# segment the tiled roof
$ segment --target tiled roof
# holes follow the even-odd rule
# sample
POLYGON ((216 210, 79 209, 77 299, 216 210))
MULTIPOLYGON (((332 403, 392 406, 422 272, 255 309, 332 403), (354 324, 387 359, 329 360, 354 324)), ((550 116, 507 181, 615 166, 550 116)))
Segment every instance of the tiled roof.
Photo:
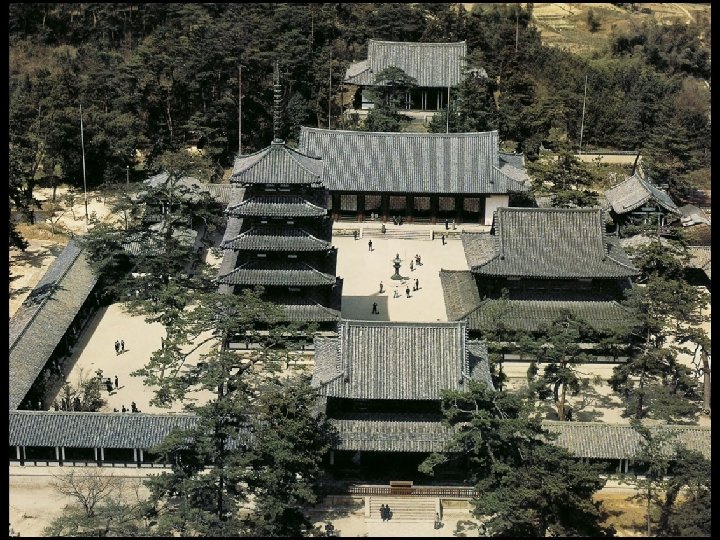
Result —
MULTIPOLYGON (((344 398, 375 399, 438 400, 442 389, 462 389, 465 380, 481 376, 480 362, 488 360, 471 355, 466 345, 466 327, 464 322, 438 323, 395 323, 342 320, 339 326, 338 347, 325 340, 316 349, 315 363, 317 372, 314 377, 315 383, 320 385, 321 395, 344 398), (332 375, 333 365, 339 377, 332 375)), ((474 349, 475 353, 482 354, 482 349, 474 349)))
POLYGON ((49 268, 45 274, 14 315, 9 324, 9 409, 15 409, 19 406, 56 347, 67 331, 70 325, 97 282, 97 280, 79 246, 72 239, 49 268))
POLYGON ((633 318, 632 313, 615 301, 574 301, 510 300, 501 300, 489 299, 482 302, 479 307, 467 314, 468 328, 472 330, 478 330, 500 316, 508 329, 522 331, 536 331, 544 324, 550 324, 560 316, 562 311, 568 311, 587 322, 590 326, 598 330, 604 330, 616 328, 624 328, 632 324, 633 318))
POLYGON ((605 197, 616 214, 623 214, 632 211, 641 206, 651 199, 670 212, 677 214, 679 213, 677 206, 672 200, 667 193, 635 174, 619 184, 605 191, 605 197))
POLYGON ((345 83, 361 85, 375 85, 375 75, 388 67, 396 67, 401 69, 408 75, 416 79, 416 85, 423 87, 440 87, 445 88, 459 84, 463 79, 467 47, 465 42, 447 43, 426 43, 382 41, 370 39, 368 43, 368 60, 351 65, 347 70, 345 83))
POLYGON ((499 208, 496 212, 493 228, 495 234, 465 233, 461 235, 468 263, 472 271, 480 275, 549 278, 616 278, 633 276, 638 274, 615 239, 605 235, 602 211, 598 209, 499 208))
POLYGON ((531 187, 530 179, 526 171, 524 154, 519 154, 503 152, 499 152, 499 156, 500 170, 511 178, 524 185, 531 187))
POLYGON ((303 262, 252 261, 243 264, 229 273, 221 275, 217 278, 217 282, 232 285, 292 286, 313 286, 334 285, 337 277, 319 271, 308 264, 303 262))
POLYGON ((329 322, 338 321, 341 315, 340 310, 324 306, 318 302, 308 301, 307 302, 292 304, 280 304, 279 307, 283 309, 288 320, 298 322, 329 322))
POLYGON ((248 184, 285 183, 283 184, 319 184, 324 164, 320 159, 310 157, 288 147, 283 143, 272 142, 270 146, 255 153, 236 157, 231 178, 231 183, 248 184))
POLYGON ((140 448, 147 449, 163 441, 173 428, 188 429, 196 425, 197 419, 194 415, 180 414, 112 413, 25 411, 10 411, 9 416, 9 446, 59 446, 83 448, 140 448))
MULTIPOLYGON (((193 177, 181 177, 175 185, 180 186, 201 192, 208 192, 211 197, 217 202, 223 204, 228 204, 233 196, 234 192, 240 187, 230 184, 214 184, 203 182, 193 177)), ((168 172, 164 171, 152 176, 144 181, 144 184, 154 188, 162 187, 167 181, 169 177, 168 172)))
POLYGON ((449 321, 458 320, 465 318, 467 314, 475 309, 480 305, 481 301, 479 296, 478 287, 474 277, 470 271, 441 270, 439 274, 444 297, 447 318, 449 321))
POLYGON ((693 268, 697 268, 703 271, 710 280, 711 278, 711 250, 709 246, 689 246, 688 248, 691 258, 689 262, 689 267, 693 268))
POLYGON ((332 248, 331 242, 317 238, 303 229, 288 226, 286 227, 256 227, 248 230, 229 240, 221 242, 220 248, 224 249, 259 251, 324 251, 332 248))
POLYGON ((701 209, 696 206, 689 204, 679 207, 678 211, 681 215, 681 221, 684 226, 689 226, 697 224, 703 224, 710 225, 711 223, 710 217, 701 209))
POLYGON ((327 212, 326 208, 316 205, 297 195, 290 196, 262 195, 260 196, 256 195, 246 200, 228 207, 226 211, 229 214, 236 217, 318 217, 325 216, 327 212))
POLYGON ((331 130, 301 127, 300 148, 307 154, 320 156, 325 164, 322 182, 332 191, 455 194, 502 194, 529 190, 526 186, 501 171, 498 153, 498 132, 436 134, 420 133, 386 133, 331 130))
MULTIPOLYGON (((641 437, 630 425, 608 424, 597 422, 570 422, 544 421, 543 425, 548 431, 559 434, 558 438, 553 444, 566 448, 577 457, 584 457, 606 459, 623 459, 630 458, 638 453, 641 437)), ((669 425, 665 426, 651 427, 652 431, 670 430, 677 434, 676 441, 681 443, 691 450, 700 451, 706 458, 711 459, 711 427, 669 425)))
POLYGON ((330 418, 330 424, 338 431, 338 439, 333 448, 340 450, 381 451, 400 452, 442 452, 455 433, 455 429, 442 422, 442 417, 437 417, 418 415, 385 415, 358 414, 346 416, 342 418, 330 418))

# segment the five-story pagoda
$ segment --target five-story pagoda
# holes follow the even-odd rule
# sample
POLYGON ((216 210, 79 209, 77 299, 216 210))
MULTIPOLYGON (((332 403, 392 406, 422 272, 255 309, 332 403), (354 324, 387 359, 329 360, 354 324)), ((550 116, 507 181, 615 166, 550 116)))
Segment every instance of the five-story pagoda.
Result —
POLYGON ((280 137, 280 114, 281 90, 277 66, 274 81, 275 104, 274 113, 274 139, 269 147, 252 154, 237 156, 230 182, 242 187, 237 198, 227 207, 228 223, 221 247, 226 250, 219 276, 220 292, 230 293, 258 286, 263 286, 265 299, 281 305, 285 310, 288 321, 317 322, 322 327, 334 328, 339 317, 342 280, 335 277, 336 249, 331 245, 332 225, 326 210, 327 191, 321 182, 323 164, 321 159, 310 157, 288 147, 280 137))

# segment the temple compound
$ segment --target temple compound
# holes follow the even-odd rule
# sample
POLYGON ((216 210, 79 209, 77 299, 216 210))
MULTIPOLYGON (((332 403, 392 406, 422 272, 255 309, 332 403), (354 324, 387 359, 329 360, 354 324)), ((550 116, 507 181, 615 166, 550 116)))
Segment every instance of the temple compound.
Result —
POLYGON ((417 476, 417 466, 430 452, 443 450, 453 431, 444 423, 440 407, 441 390, 464 390, 470 380, 481 380, 492 388, 485 343, 467 340, 466 322, 434 323, 399 323, 341 320, 337 337, 319 337, 315 339, 315 362, 312 384, 318 388, 323 409, 338 432, 338 440, 330 457, 330 463, 338 468, 359 471, 358 467, 367 467, 370 474, 388 470, 411 477, 417 476))
MULTIPOLYGON (((269 147, 255 153, 236 157, 230 182, 242 187, 227 207, 228 221, 221 247, 225 252, 218 277, 219 291, 230 294, 238 290, 260 286, 264 288, 264 299, 276 303, 284 309, 289 321, 314 322, 332 329, 339 318, 342 283, 335 275, 337 253, 331 242, 332 224, 328 218, 325 203, 327 193, 321 181, 323 162, 288 147, 278 136, 278 126, 276 121, 275 138, 269 147)), ((279 117, 279 84, 276 73, 276 117, 279 117)))
POLYGON ((416 87, 406 94, 405 110, 438 111, 446 107, 449 87, 459 84, 465 75, 465 57, 467 53, 466 42, 444 43, 425 43, 382 41, 370 39, 368 43, 368 56, 366 60, 353 63, 347 69, 344 83, 355 86, 353 105, 355 109, 366 110, 374 107, 370 90, 381 83, 376 82, 376 76, 384 70, 392 67, 399 68, 416 81, 416 87))
POLYGON ((304 154, 321 158, 324 165, 322 179, 330 194, 328 206, 334 220, 348 218, 363 221, 377 214, 384 222, 396 215, 408 222, 418 221, 434 223, 443 219, 491 225, 494 210, 511 204, 511 195, 529 191, 522 155, 499 153, 498 131, 440 134, 361 132, 301 127, 299 150, 304 154))
POLYGON ((565 309, 585 320, 597 331, 604 332, 626 327, 633 321, 630 312, 619 304, 625 289, 632 286, 631 279, 639 273, 627 257, 616 238, 606 235, 602 210, 586 208, 575 209, 501 208, 496 211, 491 233, 462 233, 461 238, 470 271, 441 271, 440 277, 444 295, 448 320, 467 320, 469 332, 474 333, 499 321, 510 331, 535 332, 544 324, 550 324, 565 309))

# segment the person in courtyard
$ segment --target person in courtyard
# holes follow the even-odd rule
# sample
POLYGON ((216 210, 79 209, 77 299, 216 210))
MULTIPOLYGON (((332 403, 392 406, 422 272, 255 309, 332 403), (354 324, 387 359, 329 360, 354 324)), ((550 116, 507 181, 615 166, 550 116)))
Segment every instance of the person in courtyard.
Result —
POLYGON ((419 290, 419 279, 415 279, 415 281, 414 290, 417 291, 419 290))
POLYGON ((448 219, 445 219, 445 229, 448 230, 449 228, 449 224, 448 219))
POLYGON ((456 228, 456 223, 455 219, 453 219, 452 224, 452 229, 455 230, 456 228))
POLYGON ((358 239, 358 231, 356 230, 354 230, 353 233, 354 240, 357 241, 358 239))
POLYGON ((124 340, 120 340, 120 348, 122 354, 123 352, 124 354, 125 350, 124 340))
POLYGON ((383 522, 386 521, 387 517, 386 507, 385 504, 382 504, 380 508, 380 512, 381 518, 383 522))
POLYGON ((410 298, 410 288, 408 287, 406 287, 406 292, 407 298, 410 298))
POLYGON ((116 354, 117 356, 120 352, 120 344, 118 340, 117 339, 115 343, 115 348, 116 354))
POLYGON ((115 390, 116 389, 118 389, 119 385, 119 380, 117 374, 114 379, 115 390))
POLYGON ((127 411, 127 410, 123 404, 121 409, 122 413, 126 413, 127 411))
POLYGON ((381 227, 381 231, 383 235, 384 234, 386 233, 386 228, 384 222, 381 227))
POLYGON ((400 296, 400 295, 397 289, 397 287, 394 291, 394 296, 392 297, 397 298, 400 296))
POLYGON ((391 509, 388 507, 390 506, 386 504, 385 507, 385 513, 386 521, 390 521, 392 514, 391 509))
POLYGON ((373 303, 372 310, 371 314, 379 314, 379 312, 377 308, 377 302, 373 303))
POLYGON ((109 393, 111 393, 113 390, 113 386, 111 381, 108 377, 105 381, 106 388, 109 393))
POLYGON ((134 412, 138 412, 137 406, 135 402, 133 400, 131 403, 131 411, 134 412))
POLYGON ((381 293, 385 292, 384 291, 383 283, 381 281, 379 287, 379 292, 381 293))
POLYGON ((443 247, 446 243, 446 238, 444 234, 442 236, 441 234, 441 239, 443 247))
POLYGON ((373 249, 372 244, 372 240, 370 240, 369 239, 368 244, 369 251, 372 251, 373 249))

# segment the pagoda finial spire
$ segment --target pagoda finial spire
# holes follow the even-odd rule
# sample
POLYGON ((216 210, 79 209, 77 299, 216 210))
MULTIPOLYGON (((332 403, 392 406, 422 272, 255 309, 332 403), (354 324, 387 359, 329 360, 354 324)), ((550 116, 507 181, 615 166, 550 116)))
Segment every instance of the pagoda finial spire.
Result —
POLYGON ((274 102, 273 121, 274 143, 281 143, 284 141, 280 138, 281 120, 281 114, 282 88, 280 82, 279 63, 276 59, 275 65, 273 86, 274 90, 274 102))

